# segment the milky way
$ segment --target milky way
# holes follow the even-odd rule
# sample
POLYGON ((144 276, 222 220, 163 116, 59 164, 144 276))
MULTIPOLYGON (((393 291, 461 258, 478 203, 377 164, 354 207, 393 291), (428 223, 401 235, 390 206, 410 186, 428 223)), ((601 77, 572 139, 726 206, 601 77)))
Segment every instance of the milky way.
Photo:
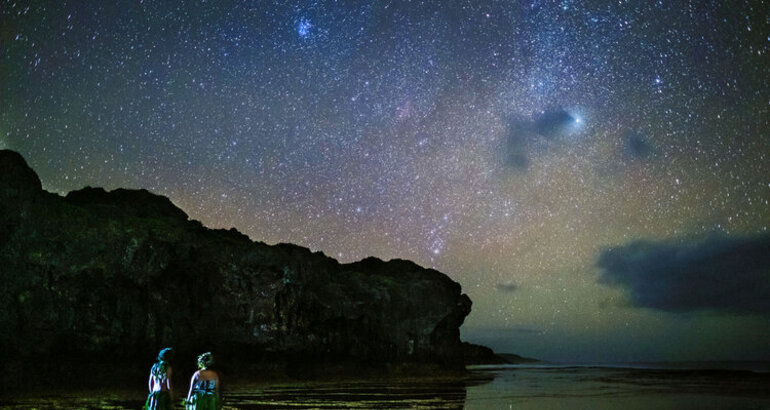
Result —
MULTIPOLYGON (((666 272, 688 271, 688 277, 649 287, 659 277, 628 265, 658 266, 646 258, 683 249, 698 257, 702 244, 758 243, 766 251, 770 208, 770 11, 761 1, 359 1, 317 2, 220 1, 44 2, 0 0, 0 147, 22 152, 49 191, 62 193, 87 186, 144 188, 169 197, 192 217, 211 227, 235 227, 257 241, 294 242, 347 262, 369 256, 410 259, 449 274, 472 298, 475 306, 463 329, 463 338, 500 350, 559 360, 770 359, 770 318, 765 310, 734 311, 724 299, 742 297, 746 277, 757 301, 770 295, 770 265, 759 259, 755 272, 730 276, 744 258, 728 257, 721 272, 708 274, 734 284, 712 304, 708 298, 674 311, 659 306, 680 306, 676 300, 698 283, 704 276, 672 262, 666 272), (641 291, 658 305, 638 300, 641 291)), ((697 258, 688 267, 706 264, 697 258)))

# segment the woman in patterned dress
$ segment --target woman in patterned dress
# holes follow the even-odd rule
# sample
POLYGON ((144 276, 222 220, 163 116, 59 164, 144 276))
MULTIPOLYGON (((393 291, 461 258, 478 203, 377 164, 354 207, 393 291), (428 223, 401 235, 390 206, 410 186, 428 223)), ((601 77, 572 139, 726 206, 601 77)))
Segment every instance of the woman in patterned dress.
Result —
POLYGON ((206 352, 198 357, 198 364, 199 370, 195 372, 191 379, 190 386, 185 404, 187 410, 219 410, 221 407, 219 375, 214 371, 210 369, 214 362, 213 356, 210 352, 206 352))
POLYGON ((173 357, 173 348, 164 348, 159 353, 157 362, 151 368, 148 382, 149 394, 145 403, 144 408, 150 410, 170 410, 171 406, 173 394, 172 380, 172 369, 170 362, 173 357))

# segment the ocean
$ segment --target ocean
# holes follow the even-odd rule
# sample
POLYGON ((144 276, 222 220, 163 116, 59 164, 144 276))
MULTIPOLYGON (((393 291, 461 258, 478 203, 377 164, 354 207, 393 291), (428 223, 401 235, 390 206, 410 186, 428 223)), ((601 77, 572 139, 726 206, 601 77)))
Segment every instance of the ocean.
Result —
POLYGON ((568 364, 513 366, 479 366, 477 370, 494 374, 494 379, 488 383, 468 388, 463 409, 614 409, 630 410, 641 409, 770 409, 770 367, 765 363, 633 363, 629 364, 568 364))
MULTIPOLYGON (((484 366, 472 366, 470 375, 464 378, 366 379, 230 386, 224 391, 225 408, 238 409, 599 409, 620 409, 624 410, 647 409, 770 409, 770 365, 766 363, 634 363, 630 364, 551 364, 484 366)), ((128 392, 77 392, 36 394, 0 400, 0 407, 16 409, 85 408, 136 409, 143 403, 142 394, 136 390, 128 392)))

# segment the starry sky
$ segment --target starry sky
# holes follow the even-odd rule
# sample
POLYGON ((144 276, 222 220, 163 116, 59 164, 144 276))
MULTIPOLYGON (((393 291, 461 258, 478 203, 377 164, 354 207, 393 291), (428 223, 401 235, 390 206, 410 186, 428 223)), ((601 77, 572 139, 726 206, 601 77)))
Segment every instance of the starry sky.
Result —
POLYGON ((86 186, 145 188, 168 197, 192 217, 211 227, 236 228, 256 241, 297 243, 349 263, 367 256, 410 259, 443 272, 462 285, 475 304, 461 331, 463 339, 506 352, 562 361, 689 360, 770 360, 770 11, 765 1, 664 0, 392 1, 42 1, 0 0, 0 147, 19 151, 39 174, 45 189, 62 194, 86 186))

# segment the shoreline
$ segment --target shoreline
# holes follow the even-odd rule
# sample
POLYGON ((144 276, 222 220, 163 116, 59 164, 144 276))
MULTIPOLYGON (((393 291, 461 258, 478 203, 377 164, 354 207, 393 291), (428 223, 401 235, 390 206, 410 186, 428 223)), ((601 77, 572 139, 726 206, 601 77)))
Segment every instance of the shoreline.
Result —
MULTIPOLYGON (((440 392, 465 392, 468 388, 489 383, 494 380, 495 376, 487 372, 466 371, 427 375, 404 374, 356 375, 351 374, 345 375, 340 374, 320 378, 304 379, 279 378, 269 379, 265 374, 250 378, 241 377, 229 379, 226 375, 222 383, 222 393, 230 402, 245 397, 272 397, 276 395, 301 395, 316 391, 313 395, 322 395, 330 390, 348 391, 353 392, 382 390, 386 392, 392 391, 395 387, 406 390, 434 390, 440 392)), ((92 407, 134 408, 144 402, 147 395, 146 376, 130 381, 130 386, 125 381, 111 383, 104 380, 101 386, 38 386, 13 392, 6 390, 0 393, 0 407, 20 408, 78 408, 87 404, 92 407)), ((177 403, 186 395, 189 385, 189 377, 185 374, 182 378, 175 374, 174 388, 175 392, 173 402, 177 403)))
MULTIPOLYGON (((367 365, 351 363, 333 364, 320 362, 316 363, 305 363, 296 368, 287 363, 254 364, 221 366, 216 367, 225 386, 249 386, 256 387, 321 383, 343 383, 364 380, 369 382, 402 380, 459 382, 474 378, 474 372, 465 368, 449 369, 433 364, 421 363, 410 363, 367 365)), ((58 361, 10 362, 5 364, 8 371, 3 382, 7 388, 0 391, 0 399, 43 394, 50 395, 65 395, 72 392, 86 393, 119 392, 134 394, 145 391, 149 369, 153 363, 148 361, 139 365, 135 363, 95 362, 85 363, 75 360, 62 360, 58 361), (115 386, 137 386, 133 387, 119 387, 115 386)), ((173 384, 176 390, 183 386, 186 392, 189 379, 196 369, 192 365, 172 363, 174 369, 173 384)))
MULTIPOLYGON (((331 377, 303 380, 259 380, 223 381, 222 392, 228 408, 260 409, 293 408, 370 408, 479 409, 513 407, 525 409, 556 408, 581 408, 614 409, 621 405, 628 409, 679 408, 686 403, 697 403, 697 408, 712 409, 728 408, 755 409, 758 402, 770 405, 770 393, 766 389, 770 374, 757 374, 744 371, 674 370, 635 369, 610 367, 555 365, 550 366, 493 366, 469 371, 463 376, 440 374, 429 376, 402 376, 384 375, 369 377, 331 377)), ((115 386, 91 389, 29 391, 0 399, 0 407, 17 409, 92 408, 135 409, 143 403, 147 393, 143 384, 137 383, 127 387, 115 386)), ((175 404, 182 399, 188 387, 186 383, 176 385, 175 404)))
POLYGON ((582 368, 644 370, 673 371, 748 372, 761 374, 770 373, 770 361, 646 361, 624 362, 549 362, 544 361, 535 363, 519 363, 492 365, 482 364, 466 366, 468 370, 515 369, 567 369, 582 368))
MULTIPOLYGON (((218 368, 225 385, 239 388, 245 386, 257 388, 286 385, 307 385, 327 383, 390 382, 394 381, 478 383, 488 382, 490 378, 482 375, 491 372, 514 370, 537 370, 566 371, 580 369, 647 371, 651 372, 753 374, 764 376, 770 374, 770 361, 696 361, 644 362, 538 362, 466 365, 463 369, 446 369, 435 365, 411 363, 380 365, 305 363, 303 368, 312 370, 305 372, 292 371, 287 364, 256 364, 218 368)), ((62 361, 41 363, 8 363, 7 367, 14 378, 15 384, 4 383, 13 387, 0 392, 0 398, 45 394, 66 394, 70 392, 98 392, 129 393, 144 392, 150 363, 141 368, 121 363, 87 363, 62 361)), ((174 364, 174 385, 178 388, 187 384, 195 367, 174 364)))

